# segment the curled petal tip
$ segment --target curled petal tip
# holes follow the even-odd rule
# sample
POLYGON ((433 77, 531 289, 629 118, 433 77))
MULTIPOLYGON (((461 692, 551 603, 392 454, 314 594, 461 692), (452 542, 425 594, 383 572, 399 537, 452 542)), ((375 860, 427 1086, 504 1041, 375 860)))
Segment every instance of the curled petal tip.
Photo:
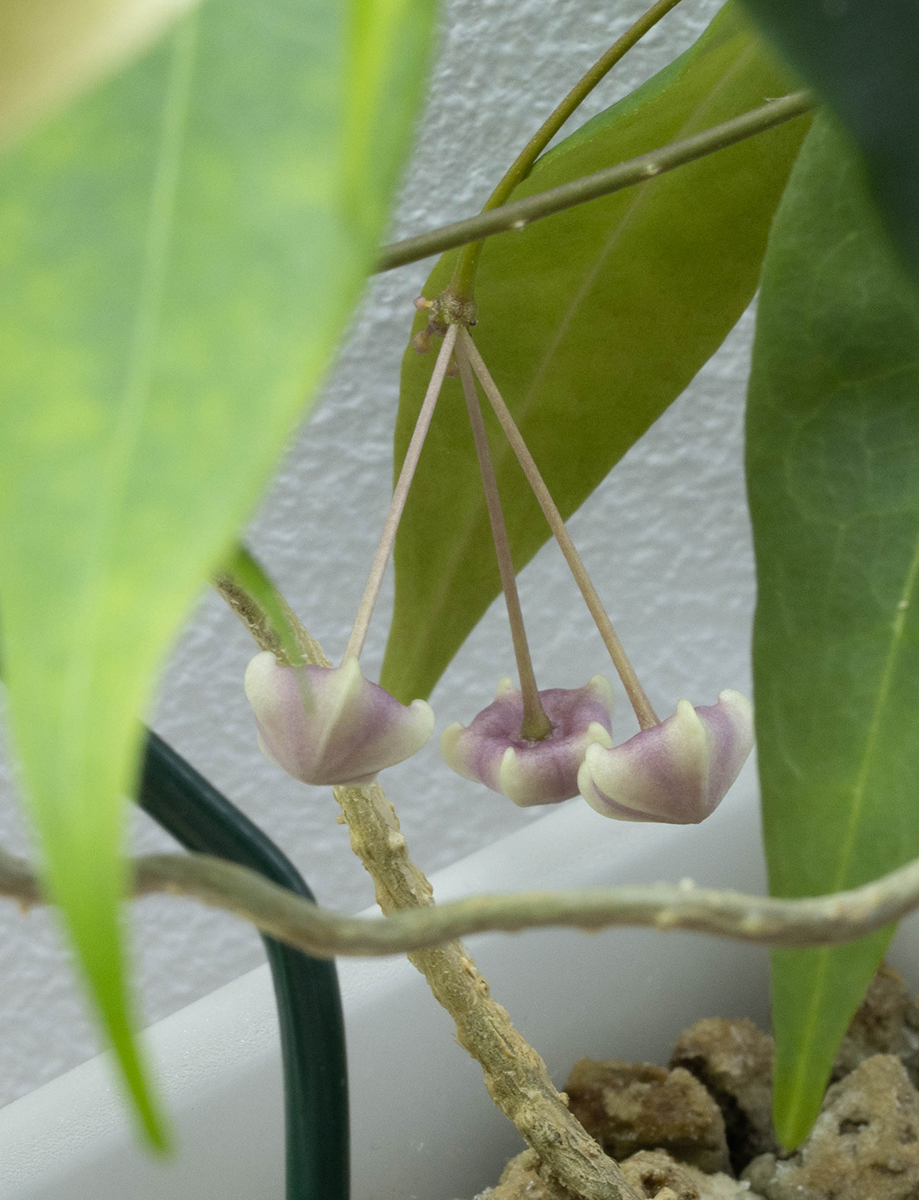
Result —
POLYGON ((589 744, 597 744, 607 749, 612 748, 613 744, 611 733, 605 726, 593 720, 588 726, 587 732, 589 739, 589 744))
POLYGON ((293 668, 279 664, 270 652, 261 653, 250 662, 245 679, 246 693, 256 715, 260 747, 267 757, 302 782, 323 785, 358 785, 371 782, 381 770, 413 755, 427 742, 434 728, 434 713, 426 702, 417 699, 409 707, 401 704, 385 690, 363 678, 357 660, 349 657, 338 669, 312 666, 293 668), (304 706, 304 693, 311 697, 312 704, 304 706), (303 672, 309 689, 301 687, 303 672))
POLYGON ((642 731, 624 744, 609 750, 597 745, 589 746, 578 774, 579 791, 589 804, 603 815, 624 820, 685 824, 701 822, 716 808, 733 783, 752 748, 754 738, 752 706, 741 694, 728 688, 719 694, 717 705, 693 707, 686 699, 678 702, 676 713, 658 725, 642 731))
POLYGON ((541 701, 553 728, 549 736, 537 742, 522 738, 523 703, 521 693, 506 680, 500 682, 496 700, 474 718, 468 727, 453 722, 441 736, 441 752, 448 766, 465 777, 479 781, 505 795, 520 807, 556 803, 577 795, 577 772, 587 747, 594 743, 611 745, 612 688, 604 678, 597 675, 581 689, 550 689, 540 692, 541 701))
POLYGON ((612 686, 609 681, 604 675, 596 674, 589 679, 587 687, 592 690, 600 702, 604 704, 610 714, 612 713, 615 702, 615 695, 612 686))
POLYGON ((441 735, 440 742, 441 754, 447 766, 457 773, 474 781, 478 781, 478 776, 473 773, 467 765, 466 759, 462 751, 462 736, 466 728, 459 721, 453 722, 444 729, 441 735))
POLYGON ((498 770, 498 790, 512 800, 515 804, 525 806, 527 794, 527 781, 525 771, 521 769, 521 765, 514 747, 509 745, 503 753, 498 770))

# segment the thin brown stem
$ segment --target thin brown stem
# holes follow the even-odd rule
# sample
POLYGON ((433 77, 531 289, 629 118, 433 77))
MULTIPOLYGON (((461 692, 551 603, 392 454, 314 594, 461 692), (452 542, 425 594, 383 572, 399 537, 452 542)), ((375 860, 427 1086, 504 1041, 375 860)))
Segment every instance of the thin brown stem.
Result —
POLYGON ((611 657, 642 729, 650 728, 660 722, 641 684, 571 538, 559 511, 517 426, 468 331, 461 331, 459 353, 467 356, 489 400, 554 535, 611 657))
POLYGON ((542 706, 532 665, 516 583, 514 568, 486 431, 466 348, 470 340, 464 327, 457 348, 457 359, 478 461, 512 636, 523 702, 522 737, 539 741, 550 734, 552 726, 542 706))
POLYGON ((801 91, 772 101, 704 131, 632 159, 525 198, 427 232, 381 247, 376 272, 388 271, 500 233, 521 231, 532 222, 564 210, 648 181, 660 175, 731 146, 805 114, 815 106, 813 93, 801 91))
MULTIPOLYGON (((282 665, 296 666, 303 662, 315 663, 317 652, 321 653, 318 644, 304 628, 280 592, 271 584, 276 594, 276 601, 295 640, 298 652, 295 657, 289 653, 276 627, 265 607, 245 584, 241 577, 233 577, 221 572, 214 578, 213 585, 249 632, 261 650, 271 651, 282 665)), ((330 665, 327 661, 321 665, 330 665)))
MULTIPOLYGON (((504 204, 517 186, 527 175, 540 154, 586 98, 608 73, 640 39, 664 17, 681 0, 657 0, 601 57, 576 84, 533 135, 502 178, 483 207, 483 212, 497 208, 504 204)), ((471 297, 476 267, 483 243, 479 241, 468 245, 462 254, 455 270, 451 287, 457 297, 471 297)))
POLYGON ((456 340, 458 326, 450 326, 443 340, 401 469, 366 586, 344 655, 345 659, 351 656, 359 658, 362 650, 409 491, 430 425, 456 340))

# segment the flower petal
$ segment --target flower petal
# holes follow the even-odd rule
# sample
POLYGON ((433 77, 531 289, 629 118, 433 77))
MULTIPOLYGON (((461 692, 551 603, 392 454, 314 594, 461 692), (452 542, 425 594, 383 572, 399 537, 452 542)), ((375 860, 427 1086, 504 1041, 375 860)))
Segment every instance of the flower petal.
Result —
POLYGON ((752 707, 741 694, 728 688, 719 694, 717 705, 694 707, 686 700, 679 701, 676 713, 657 726, 644 730, 613 750, 589 746, 578 775, 579 790, 590 805, 603 815, 624 820, 676 823, 698 823, 713 812, 736 778, 754 743, 752 707))
POLYGON ((325 785, 370 783, 379 771, 413 755, 428 741, 434 726, 434 713, 426 702, 417 699, 409 707, 401 704, 385 690, 363 678, 357 660, 349 657, 338 669, 313 666, 294 668, 279 664, 271 652, 260 653, 248 664, 245 680, 246 693, 255 713, 259 732, 259 746, 267 757, 303 783, 325 785), (302 688, 298 673, 305 672, 308 688, 302 688), (304 694, 312 701, 305 705, 304 694))
POLYGON ((605 678, 596 675, 581 689, 547 689, 539 694, 553 731, 543 740, 532 741, 522 738, 523 697, 507 678, 500 681, 496 700, 474 718, 467 728, 457 721, 446 728, 441 736, 441 752, 447 764, 458 773, 504 794, 520 807, 561 802, 577 794, 577 771, 587 749, 592 744, 611 746, 612 689, 605 678))

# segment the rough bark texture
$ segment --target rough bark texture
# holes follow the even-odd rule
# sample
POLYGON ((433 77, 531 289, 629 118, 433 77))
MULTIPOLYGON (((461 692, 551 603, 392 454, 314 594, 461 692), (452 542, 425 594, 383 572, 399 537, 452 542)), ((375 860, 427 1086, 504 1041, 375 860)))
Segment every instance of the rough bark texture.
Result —
MULTIPOLYGON (((514 1028, 505 1009, 491 997, 487 982, 461 944, 456 943, 408 955, 415 967, 424 974, 436 999, 454 1018, 459 1043, 481 1064, 490 1096, 538 1154, 548 1177, 582 1200, 637 1200, 636 1195, 613 1160, 609 1159, 569 1111, 550 1079, 544 1062, 514 1028)), ((430 883, 409 857, 396 815, 378 784, 362 788, 337 787, 334 791, 351 834, 351 845, 374 880, 377 901, 384 913, 433 903, 430 883)))

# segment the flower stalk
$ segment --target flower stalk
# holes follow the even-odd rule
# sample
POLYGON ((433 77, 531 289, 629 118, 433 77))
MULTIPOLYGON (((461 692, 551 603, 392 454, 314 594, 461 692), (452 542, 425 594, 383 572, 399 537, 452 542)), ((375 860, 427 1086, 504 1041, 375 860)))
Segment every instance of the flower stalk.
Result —
POLYGON ((516 583, 514 568, 486 431, 467 350, 471 340, 463 327, 457 342, 457 360, 475 446, 509 619, 523 702, 523 720, 520 733, 524 739, 538 741, 551 734, 552 726, 541 702, 530 655, 516 583))
POLYGON ((447 328, 398 478, 365 589, 342 661, 350 657, 359 658, 363 648, 373 611, 375 607, 410 488, 448 368, 458 333, 458 325, 447 328))
POLYGON ((408 494, 454 348, 459 327, 447 328, 397 481, 361 603, 339 668, 303 664, 304 660, 285 608, 261 574, 238 572, 236 581, 226 579, 234 606, 254 632, 261 622, 248 609, 251 601, 271 624, 283 624, 284 644, 256 656, 247 667, 245 689, 256 717, 260 748, 270 760, 301 782, 314 785, 360 786, 373 781, 379 771, 411 757, 429 738, 434 726, 434 715, 428 704, 420 699, 405 707, 378 685, 364 679, 358 662, 408 494), (249 593, 239 578, 249 583, 249 593))
POLYGON ((642 730, 657 726, 660 722, 626 653, 541 474, 512 416, 469 333, 464 328, 459 337, 458 352, 468 359, 523 470, 570 569, 619 675, 642 730))

